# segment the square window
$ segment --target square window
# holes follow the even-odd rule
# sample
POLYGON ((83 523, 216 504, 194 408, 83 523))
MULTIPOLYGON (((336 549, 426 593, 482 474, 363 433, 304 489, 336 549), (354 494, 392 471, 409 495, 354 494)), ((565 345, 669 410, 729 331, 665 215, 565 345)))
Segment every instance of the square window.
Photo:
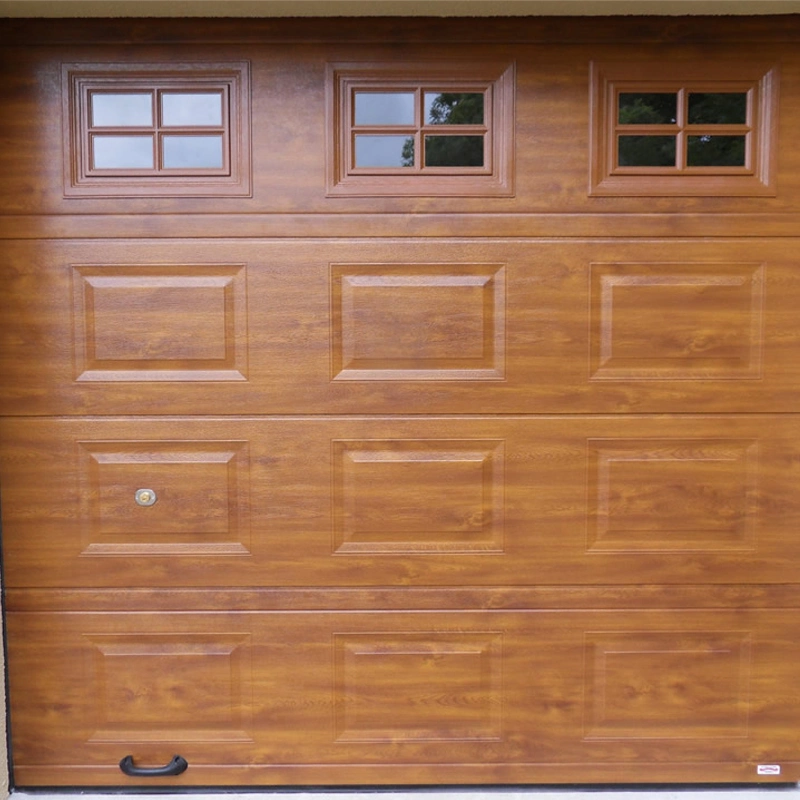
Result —
POLYGON ((592 64, 591 76, 591 195, 646 196, 745 196, 774 195, 778 68, 744 62, 681 64, 657 63, 592 64))
POLYGON ((250 195, 249 132, 249 68, 246 62, 223 64, 67 64, 63 66, 66 91, 64 100, 65 150, 65 192, 68 197, 103 196, 233 196, 250 195))
POLYGON ((367 67, 331 64, 328 68, 327 121, 333 141, 328 153, 327 178, 328 196, 508 196, 514 193, 512 176, 514 77, 513 65, 492 63, 415 63, 406 64, 380 64, 367 67))

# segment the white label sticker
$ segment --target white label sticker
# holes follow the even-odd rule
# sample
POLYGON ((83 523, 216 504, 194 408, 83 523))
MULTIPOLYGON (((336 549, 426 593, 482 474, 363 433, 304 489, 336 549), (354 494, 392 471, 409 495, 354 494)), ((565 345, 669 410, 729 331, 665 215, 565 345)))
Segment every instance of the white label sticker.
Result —
POLYGON ((757 766, 757 775, 781 775, 781 765, 762 764, 757 766))

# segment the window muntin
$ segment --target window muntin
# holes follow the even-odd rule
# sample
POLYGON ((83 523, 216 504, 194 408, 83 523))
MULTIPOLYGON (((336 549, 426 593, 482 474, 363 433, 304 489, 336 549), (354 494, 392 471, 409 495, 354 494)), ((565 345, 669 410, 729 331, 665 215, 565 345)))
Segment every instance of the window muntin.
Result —
POLYGON ((227 107, 227 92, 223 86, 216 92, 197 92, 154 89, 147 91, 139 90, 123 93, 91 88, 87 93, 88 174, 109 170, 160 173, 164 171, 201 171, 213 174, 228 174, 227 164, 229 160, 227 120, 223 120, 223 108, 227 107))
POLYGON ((328 64, 327 118, 332 133, 327 158, 328 196, 506 196, 513 194, 514 64, 493 62, 388 62, 373 64, 328 64))
POLYGON ((615 136, 616 140, 616 171, 646 167, 680 172, 703 168, 748 170, 747 143, 752 131, 752 87, 742 91, 709 92, 693 90, 689 84, 670 92, 662 91, 656 93, 621 91, 617 92, 615 136))
POLYGON ((352 141, 349 164, 350 171, 395 170, 425 174, 438 170, 485 170, 488 164, 487 149, 490 144, 490 130, 484 119, 484 109, 490 101, 491 87, 487 85, 468 91, 460 91, 460 87, 422 86, 394 90, 363 88, 356 85, 351 88, 346 103, 352 141))
POLYGON ((249 64, 245 62, 213 63, 200 62, 160 64, 64 64, 62 69, 66 88, 64 103, 65 137, 65 194, 70 197, 91 196, 226 196, 250 194, 249 99, 249 64))
POLYGON ((702 62, 639 62, 593 63, 591 69, 591 195, 648 196, 748 196, 775 195, 778 69, 770 65, 709 59, 702 62))

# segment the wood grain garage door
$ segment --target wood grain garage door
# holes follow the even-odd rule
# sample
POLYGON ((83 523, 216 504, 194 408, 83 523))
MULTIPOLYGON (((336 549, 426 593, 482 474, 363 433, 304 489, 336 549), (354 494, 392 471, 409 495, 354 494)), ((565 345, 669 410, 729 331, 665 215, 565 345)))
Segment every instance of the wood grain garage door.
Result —
POLYGON ((800 382, 800 19, 723 20, 330 21, 11 23, 4 32, 0 361, 3 372, 0 466, 13 769, 18 787, 793 781, 800 779, 800 591, 800 419, 795 412, 800 382))

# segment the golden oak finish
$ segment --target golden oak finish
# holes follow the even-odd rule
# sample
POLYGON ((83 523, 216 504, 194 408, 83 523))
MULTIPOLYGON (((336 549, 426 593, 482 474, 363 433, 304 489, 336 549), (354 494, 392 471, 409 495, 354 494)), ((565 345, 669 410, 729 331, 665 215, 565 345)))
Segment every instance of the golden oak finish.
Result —
MULTIPOLYGON (((80 35, 77 22, 65 21, 54 48, 30 46, 55 34, 38 30, 6 43, 3 56, 9 67, 0 98, 9 109, 3 162, 5 189, 0 201, 1 214, 42 215, 131 214, 148 216, 149 235, 172 236, 169 223, 156 217, 175 214, 399 214, 598 214, 592 235, 605 236, 604 217, 610 214, 739 214, 755 236, 768 232, 748 216, 800 211, 800 152, 796 105, 790 101, 798 79, 797 48, 800 32, 793 16, 774 19, 768 46, 764 46, 766 20, 731 20, 733 32, 726 38, 719 19, 662 22, 661 42, 647 34, 657 23, 643 19, 610 20, 595 32, 584 23, 563 19, 558 33, 545 40, 535 20, 517 20, 512 34, 505 23, 480 23, 467 35, 468 22, 434 24, 423 34, 415 22, 351 21, 307 22, 301 41, 291 41, 297 23, 285 23, 289 38, 278 42, 279 23, 272 21, 273 36, 250 42, 256 22, 240 23, 234 37, 228 21, 216 36, 216 22, 202 34, 194 23, 135 23, 122 35, 119 22, 88 24, 80 35), (131 61, 143 63, 251 61, 253 158, 252 197, 185 198, 80 198, 64 197, 61 63, 119 63, 123 50, 131 61), (514 197, 327 197, 326 192, 326 153, 334 148, 333 132, 324 123, 326 71, 331 63, 464 61, 467 46, 469 62, 514 63, 516 84, 513 153, 514 197), (781 87, 776 125, 779 144, 775 181, 777 197, 633 197, 598 198, 589 196, 590 166, 589 88, 591 63, 619 62, 623 52, 625 62, 694 62, 703 76, 708 63, 762 63, 775 64, 781 87), (34 97, 44 122, 26 112, 29 97, 34 97), (173 40, 194 36, 196 44, 172 44, 173 40), (32 145, 51 156, 39 159, 32 154, 32 145), (505 31, 503 44, 490 43, 505 31)), ((109 226, 100 236, 126 235, 124 222, 117 233, 109 226)), ((311 226, 307 236, 326 235, 326 230, 311 226)), ((524 225, 515 225, 514 235, 528 235, 524 225)), ((403 225, 394 233, 408 235, 403 225)))
POLYGON ((727 780, 748 780, 757 762, 782 762, 785 780, 797 780, 796 741, 789 735, 797 711, 784 699, 797 693, 798 630, 794 612, 771 609, 754 611, 630 610, 618 611, 537 612, 533 611, 372 612, 243 614, 233 612, 89 614, 10 614, 10 634, 19 646, 10 677, 20 690, 11 711, 21 723, 16 740, 17 769, 26 785, 41 785, 66 776, 108 785, 120 782, 115 763, 128 752, 140 763, 165 763, 179 746, 191 766, 175 785, 293 782, 303 776, 315 782, 398 783, 398 774, 423 780, 440 768, 464 781, 565 781, 570 769, 631 782, 646 768, 651 780, 675 780, 677 762, 693 780, 705 770, 727 780), (50 731, 45 741, 36 733, 45 723, 50 731), (46 647, 52 658, 45 664, 38 654, 46 647))
MULTIPOLYGON (((0 470, 13 763, 17 786, 196 787, 200 786, 800 781, 798 651, 800 482, 800 272, 800 18, 750 19, 175 21, 12 22, 2 31, 0 234, 0 470), (628 89, 654 61, 688 85, 746 91, 760 103, 747 136, 760 137, 735 186, 716 178, 677 196, 617 169, 612 196, 591 195, 597 172, 598 118, 597 103, 617 109, 591 80, 603 64, 628 89), (470 80, 489 98, 500 75, 484 151, 493 197, 458 191, 458 167, 438 173, 360 178, 345 162, 354 144, 343 139, 352 88, 442 91, 470 80), (199 172, 182 180, 153 164, 161 182, 94 169, 90 136, 132 133, 94 121, 89 92, 155 92, 203 73, 230 80, 233 147, 208 183, 199 172), (129 777, 117 765, 127 755, 143 770, 165 765, 178 753, 189 762, 181 775, 129 777)), ((143 136, 170 135, 155 117, 143 136)))
POLYGON ((2 408, 8 415, 113 414, 220 414, 234 408, 241 414, 544 413, 792 412, 800 383, 800 333, 794 324, 800 295, 794 241, 786 239, 507 241, 395 238, 389 241, 341 240, 60 241, 6 243, 2 268, 9 309, 1 321, 4 370, 16 378, 5 388, 2 408), (651 323, 665 313, 662 327, 651 323))
POLYGON ((800 522, 800 505, 795 488, 800 477, 800 427, 794 415, 601 417, 324 418, 75 420, 15 420, 2 427, 6 579, 8 588, 131 587, 339 587, 506 586, 793 583, 799 546, 792 534, 800 522), (159 500, 151 507, 137 506, 134 493, 142 487, 154 490, 159 500))

